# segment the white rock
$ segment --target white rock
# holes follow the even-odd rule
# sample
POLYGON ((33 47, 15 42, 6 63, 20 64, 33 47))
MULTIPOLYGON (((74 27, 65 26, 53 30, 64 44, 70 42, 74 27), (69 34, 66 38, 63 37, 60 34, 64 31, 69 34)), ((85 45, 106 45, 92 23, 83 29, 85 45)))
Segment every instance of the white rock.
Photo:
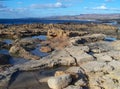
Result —
POLYGON ((78 86, 71 85, 65 88, 63 89, 84 89, 82 87, 78 86))
POLYGON ((82 79, 81 79, 76 82, 75 83, 76 86, 86 86, 86 82, 82 79))
POLYGON ((68 74, 64 74, 66 75, 63 75, 55 77, 51 77, 48 81, 48 86, 53 89, 62 89, 66 87, 71 83, 72 79, 70 75, 68 74))

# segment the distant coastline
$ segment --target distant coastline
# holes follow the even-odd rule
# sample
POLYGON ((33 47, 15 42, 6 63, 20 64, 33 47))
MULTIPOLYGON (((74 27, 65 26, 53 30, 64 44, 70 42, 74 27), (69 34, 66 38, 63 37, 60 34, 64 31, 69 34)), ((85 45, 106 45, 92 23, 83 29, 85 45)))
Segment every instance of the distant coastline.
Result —
POLYGON ((33 17, 29 18, 16 18, 12 19, 8 18, 0 18, 0 24, 24 24, 39 23, 47 24, 51 23, 55 24, 56 23, 92 23, 90 22, 95 23, 108 22, 115 21, 120 22, 120 14, 79 14, 81 15, 77 15, 69 16, 71 15, 65 16, 55 16, 40 18, 31 18, 33 17))
POLYGON ((88 23, 102 23, 100 21, 94 20, 54 20, 40 19, 36 19, 30 18, 28 19, 0 19, 0 24, 30 24, 39 23, 44 24, 48 24, 53 23, 51 24, 64 23, 78 23, 82 24, 83 22, 83 24, 88 23))

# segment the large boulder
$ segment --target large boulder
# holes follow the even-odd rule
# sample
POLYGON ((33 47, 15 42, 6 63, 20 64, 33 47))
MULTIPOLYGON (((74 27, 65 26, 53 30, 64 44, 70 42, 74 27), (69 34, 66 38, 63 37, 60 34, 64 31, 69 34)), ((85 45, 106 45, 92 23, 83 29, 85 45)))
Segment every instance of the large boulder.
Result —
POLYGON ((55 77, 51 77, 48 81, 48 86, 53 89, 62 89, 66 87, 71 83, 72 79, 70 75, 68 74, 64 74, 66 75, 63 75, 55 77))

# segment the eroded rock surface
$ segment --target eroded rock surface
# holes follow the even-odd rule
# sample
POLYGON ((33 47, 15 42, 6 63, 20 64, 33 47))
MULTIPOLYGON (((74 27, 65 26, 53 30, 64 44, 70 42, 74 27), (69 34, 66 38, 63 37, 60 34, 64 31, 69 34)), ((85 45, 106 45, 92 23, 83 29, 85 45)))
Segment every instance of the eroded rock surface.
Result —
MULTIPOLYGON (((9 52, 11 55, 25 58, 26 59, 30 59, 37 60, 41 58, 39 57, 34 55, 29 52, 28 50, 35 49, 35 45, 36 47, 35 42, 36 44, 37 40, 29 39, 23 39, 21 40, 17 40, 10 49, 9 52)), ((38 41, 39 43, 39 40, 38 41)))
POLYGON ((60 40, 60 37, 64 35, 64 32, 60 32, 60 36, 59 34, 59 30, 57 33, 52 32, 51 31, 50 36, 57 38, 53 40, 50 39, 50 43, 48 39, 44 44, 44 41, 42 45, 50 47, 55 50, 49 55, 43 58, 41 58, 30 53, 29 50, 30 50, 34 49, 35 45, 36 44, 42 42, 39 40, 28 40, 24 39, 16 41, 15 42, 12 46, 9 52, 12 54, 28 59, 36 59, 34 60, 31 60, 22 64, 18 64, 8 68, 5 73, 4 72, 0 72, 1 76, 0 77, 0 84, 4 85, 8 83, 13 73, 19 70, 20 71, 25 71, 48 68, 51 68, 63 66, 68 66, 68 69, 64 71, 58 71, 55 73, 55 77, 53 74, 52 78, 45 78, 39 81, 43 81, 47 83, 46 80, 48 80, 48 84, 50 88, 57 89, 119 89, 120 87, 120 76, 119 78, 120 70, 120 55, 119 44, 119 40, 112 42, 107 42, 103 39, 107 36, 103 34, 91 34, 93 35, 88 34, 84 34, 81 36, 69 38, 67 38, 65 34, 65 39, 60 40), (37 59, 41 59, 40 60, 36 60, 37 59), (69 67, 72 66, 74 67, 69 67))

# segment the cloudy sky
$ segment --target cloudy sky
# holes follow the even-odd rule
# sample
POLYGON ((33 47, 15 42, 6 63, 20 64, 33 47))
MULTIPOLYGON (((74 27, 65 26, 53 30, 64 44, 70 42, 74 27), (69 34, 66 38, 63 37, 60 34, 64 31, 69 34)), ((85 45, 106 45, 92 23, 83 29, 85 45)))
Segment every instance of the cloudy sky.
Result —
POLYGON ((71 15, 87 14, 96 13, 100 14, 109 13, 120 13, 120 0, 0 0, 0 18, 18 18, 35 17, 41 17, 54 16, 71 15))

